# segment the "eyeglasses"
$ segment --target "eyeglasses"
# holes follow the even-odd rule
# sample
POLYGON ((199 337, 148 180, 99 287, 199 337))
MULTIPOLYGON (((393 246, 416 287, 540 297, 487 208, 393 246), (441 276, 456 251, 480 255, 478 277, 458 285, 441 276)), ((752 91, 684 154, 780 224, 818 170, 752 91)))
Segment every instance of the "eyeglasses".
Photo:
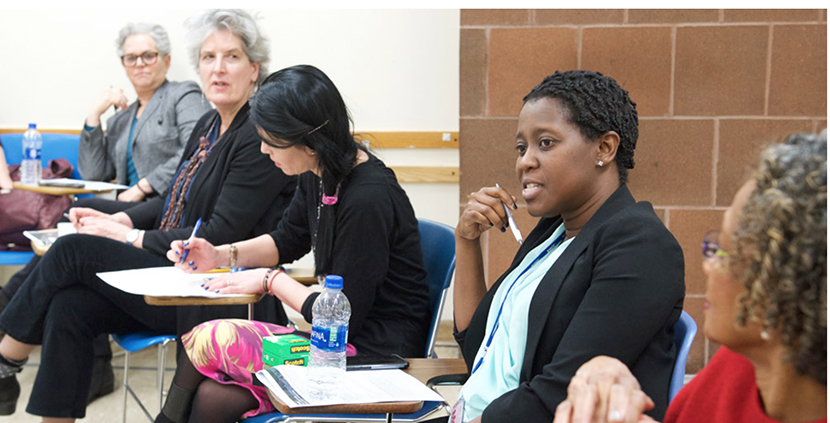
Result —
POLYGON ((718 231, 710 231, 705 234, 704 239, 702 245, 702 250, 703 258, 705 259, 717 257, 720 258, 726 258, 730 255, 718 245, 717 240, 719 233, 718 231))
POLYGON ((158 52, 144 52, 139 55, 135 55, 131 54, 121 56, 121 60, 123 65, 129 67, 135 66, 137 64, 137 60, 140 58, 145 65, 151 65, 157 62, 159 54, 158 52))

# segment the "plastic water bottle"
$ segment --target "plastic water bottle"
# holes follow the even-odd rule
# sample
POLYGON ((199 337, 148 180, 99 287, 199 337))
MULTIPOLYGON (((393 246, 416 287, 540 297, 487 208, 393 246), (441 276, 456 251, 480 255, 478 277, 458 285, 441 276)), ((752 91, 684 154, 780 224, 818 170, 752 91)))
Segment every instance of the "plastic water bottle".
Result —
POLYGON ((348 335, 348 326, 351 313, 350 304, 347 298, 342 292, 343 277, 335 275, 328 275, 325 280, 325 289, 317 298, 313 304, 310 360, 308 366, 308 380, 310 392, 319 398, 326 398, 336 389, 346 370, 346 350, 348 335))
POLYGON ((23 134, 22 143, 22 148, 23 154, 21 162, 21 182, 25 184, 36 185, 41 179, 41 159, 42 139, 41 134, 37 131, 35 123, 29 123, 28 130, 23 134))

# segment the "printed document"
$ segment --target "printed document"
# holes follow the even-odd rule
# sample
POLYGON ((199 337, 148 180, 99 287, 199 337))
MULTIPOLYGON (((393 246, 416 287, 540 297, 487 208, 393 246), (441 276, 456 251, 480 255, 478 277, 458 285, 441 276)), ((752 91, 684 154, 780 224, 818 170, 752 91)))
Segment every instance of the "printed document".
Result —
POLYGON ((296 408, 328 405, 415 401, 445 401, 442 397, 415 378, 397 369, 387 370, 346 371, 342 379, 344 389, 336 389, 332 395, 325 399, 314 398, 307 386, 307 367, 287 365, 281 365, 257 372, 256 376, 280 401, 291 408, 296 408))

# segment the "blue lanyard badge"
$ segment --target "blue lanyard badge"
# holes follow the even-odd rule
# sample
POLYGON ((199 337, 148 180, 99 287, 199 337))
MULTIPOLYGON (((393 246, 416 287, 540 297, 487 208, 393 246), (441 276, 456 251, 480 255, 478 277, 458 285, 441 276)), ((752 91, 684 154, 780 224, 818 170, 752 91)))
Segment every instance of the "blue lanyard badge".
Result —
POLYGON ((473 374, 481 366, 495 335, 499 328, 499 323, 503 308, 508 298, 510 293, 517 282, 521 279, 523 275, 536 265, 541 260, 545 258, 550 252, 554 250, 564 241, 565 235, 565 230, 555 239, 553 243, 544 250, 513 280, 503 298, 494 322, 493 328, 486 342, 482 356, 476 363, 472 371, 473 374))

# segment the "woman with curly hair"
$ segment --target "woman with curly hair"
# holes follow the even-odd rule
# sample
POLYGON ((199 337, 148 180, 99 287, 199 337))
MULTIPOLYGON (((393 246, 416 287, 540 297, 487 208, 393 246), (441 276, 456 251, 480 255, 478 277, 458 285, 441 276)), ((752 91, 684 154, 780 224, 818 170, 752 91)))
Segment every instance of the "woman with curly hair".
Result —
MULTIPOLYGON (((701 422, 729 423, 826 422, 827 326, 826 306, 827 258, 827 144, 825 131, 819 135, 792 135, 782 144, 773 145, 765 151, 755 175, 738 191, 724 216, 721 231, 707 233, 703 243, 704 269, 707 279, 704 331, 708 338, 722 345, 710 362, 676 397, 667 411, 665 421, 674 423, 701 422)), ((641 412, 652 407, 651 399, 639 389, 638 382, 624 365, 608 357, 597 357, 580 368, 570 385, 568 399, 558 407, 554 423, 652 421, 641 412)))
POLYGON ((485 279, 480 235, 496 226, 503 231, 508 222, 506 207, 517 208, 516 199, 501 186, 485 187, 471 194, 455 231, 457 264, 454 292, 455 335, 471 373, 460 394, 455 415, 463 413, 462 421, 550 423, 557 405, 566 398, 568 382, 580 365, 601 353, 621 358, 643 380, 644 390, 655 397, 654 416, 661 418, 668 402, 668 388, 676 351, 673 341, 674 326, 680 316, 685 291, 683 254, 678 244, 647 202, 636 202, 626 185, 627 173, 634 165, 633 155, 638 135, 638 118, 635 104, 613 78, 590 71, 565 71, 548 76, 525 96, 515 140, 517 180, 529 214, 540 219, 519 249, 510 267, 495 283, 485 279))

